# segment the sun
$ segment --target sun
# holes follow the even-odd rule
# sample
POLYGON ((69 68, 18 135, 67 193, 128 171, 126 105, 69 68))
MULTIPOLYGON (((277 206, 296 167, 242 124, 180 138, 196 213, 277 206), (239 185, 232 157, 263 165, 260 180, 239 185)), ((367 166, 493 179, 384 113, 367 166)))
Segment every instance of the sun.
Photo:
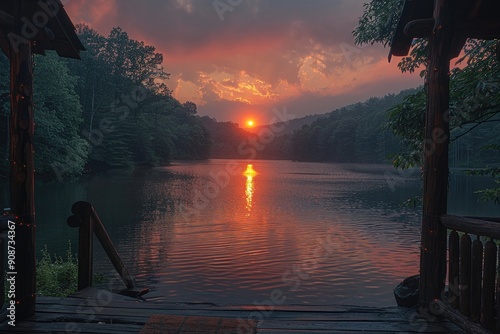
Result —
POLYGON ((254 127, 255 123, 253 120, 248 120, 246 123, 248 127, 254 127))

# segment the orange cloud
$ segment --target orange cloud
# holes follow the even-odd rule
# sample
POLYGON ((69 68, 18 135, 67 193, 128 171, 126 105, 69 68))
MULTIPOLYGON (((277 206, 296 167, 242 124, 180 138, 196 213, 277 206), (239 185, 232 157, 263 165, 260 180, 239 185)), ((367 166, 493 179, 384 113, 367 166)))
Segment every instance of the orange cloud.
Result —
POLYGON ((64 6, 69 15, 73 20, 75 24, 81 23, 85 23, 90 25, 94 28, 98 29, 102 27, 108 27, 110 22, 113 22, 116 15, 117 0, 94 0, 90 6, 86 1, 70 1, 64 6))

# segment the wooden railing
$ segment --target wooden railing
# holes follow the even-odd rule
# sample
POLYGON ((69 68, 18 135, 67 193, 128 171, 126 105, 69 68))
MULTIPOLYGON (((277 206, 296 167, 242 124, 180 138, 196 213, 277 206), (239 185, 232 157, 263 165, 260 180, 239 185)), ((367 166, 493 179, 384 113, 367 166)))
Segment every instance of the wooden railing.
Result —
POLYGON ((95 234, 113 265, 120 276, 127 289, 119 292, 126 295, 137 297, 146 293, 150 290, 146 288, 137 288, 133 280, 119 255, 93 206, 87 202, 80 201, 75 203, 72 207, 72 216, 68 217, 67 223, 70 227, 79 228, 78 275, 78 291, 92 286, 93 276, 93 235, 95 234))
POLYGON ((500 254, 495 240, 500 240, 500 218, 476 218, 445 215, 441 217, 441 221, 446 228, 450 230, 448 242, 448 288, 446 296, 446 302, 439 303, 440 313, 470 333, 486 333, 491 332, 500 333, 500 268, 497 264, 497 258, 500 258, 500 254))

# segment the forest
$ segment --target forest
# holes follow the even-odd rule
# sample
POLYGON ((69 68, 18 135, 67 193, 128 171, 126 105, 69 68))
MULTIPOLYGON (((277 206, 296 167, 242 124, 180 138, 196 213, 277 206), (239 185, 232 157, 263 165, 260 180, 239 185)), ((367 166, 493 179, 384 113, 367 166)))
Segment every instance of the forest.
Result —
MULTIPOLYGON (((82 54, 82 61, 60 58, 53 54, 35 57, 34 79, 35 129, 35 167, 37 176, 62 179, 87 173, 117 168, 128 168, 141 165, 155 166, 169 163, 173 159, 205 159, 209 157, 209 134, 198 117, 196 104, 189 102, 181 103, 172 96, 171 92, 163 81, 169 77, 162 67, 163 57, 154 47, 132 39, 121 28, 114 28, 106 38, 86 25, 78 25, 77 32, 86 49, 82 54)), ((8 78, 8 60, 3 54, 0 61, 0 104, 4 111, 0 116, 0 154, 3 162, 0 167, 0 173, 6 175, 8 167, 8 121, 10 108, 8 78)))
MULTIPOLYGON (((86 49, 80 61, 59 58, 55 55, 35 56, 35 167, 38 176, 59 179, 111 169, 166 165, 175 160, 220 158, 241 159, 288 159, 298 161, 375 163, 391 163, 400 168, 420 166, 422 155, 423 116, 425 111, 425 88, 421 87, 370 99, 320 115, 312 115, 288 121, 280 132, 274 133, 268 129, 274 125, 263 126, 248 132, 232 122, 220 122, 211 117, 198 115, 196 103, 188 102, 182 103, 175 99, 165 83, 170 75, 162 68, 163 56, 154 47, 130 38, 121 28, 114 28, 106 38, 88 26, 79 24, 76 30, 86 49), (259 143, 259 135, 266 132, 273 135, 263 143, 259 143)), ((499 65, 493 53, 495 44, 490 41, 483 42, 471 41, 466 45, 464 58, 458 60, 467 64, 452 71, 450 120, 452 127, 450 154, 450 165, 462 167, 491 167, 482 173, 498 174, 497 165, 500 161, 497 139, 500 134, 498 91, 499 65)), ((0 174, 6 176, 8 168, 8 127, 9 111, 8 60, 3 54, 0 58, 0 104, 3 109, 0 124, 0 174)), ((365 21, 363 16, 353 36, 358 44, 388 41, 386 21, 365 21)), ((412 54, 398 64, 402 72, 419 70, 425 58, 425 43, 417 42, 412 54)), ((380 18, 385 7, 378 7, 372 4, 365 10, 365 14, 380 18)))

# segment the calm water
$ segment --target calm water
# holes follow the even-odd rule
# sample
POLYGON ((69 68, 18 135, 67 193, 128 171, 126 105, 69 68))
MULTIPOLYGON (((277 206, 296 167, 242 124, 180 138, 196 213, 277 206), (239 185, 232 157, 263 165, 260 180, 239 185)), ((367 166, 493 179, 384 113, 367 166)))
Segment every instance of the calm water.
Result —
MULTIPOLYGON (((37 189, 38 249, 46 245, 51 253, 65 254, 68 240, 76 247, 77 231, 68 227, 65 222, 73 202, 83 199, 93 203, 129 269, 140 283, 148 286, 167 301, 198 301, 241 304, 262 303, 279 289, 286 298, 285 304, 395 305, 391 290, 403 279, 418 272, 420 210, 401 207, 403 200, 420 194, 420 174, 416 171, 402 174, 387 166, 374 165, 301 163, 282 161, 231 162, 222 159, 205 163, 177 163, 172 166, 128 173, 110 173, 85 180, 66 183, 39 183, 37 189)), ((470 193, 479 187, 491 185, 491 178, 466 179, 452 174, 450 190, 450 212, 455 214, 484 215, 499 215, 498 207, 480 202, 470 193)), ((109 275, 114 272, 99 247, 96 256, 96 271, 109 275)), ((0 200, 7 204, 5 186, 0 200)))

